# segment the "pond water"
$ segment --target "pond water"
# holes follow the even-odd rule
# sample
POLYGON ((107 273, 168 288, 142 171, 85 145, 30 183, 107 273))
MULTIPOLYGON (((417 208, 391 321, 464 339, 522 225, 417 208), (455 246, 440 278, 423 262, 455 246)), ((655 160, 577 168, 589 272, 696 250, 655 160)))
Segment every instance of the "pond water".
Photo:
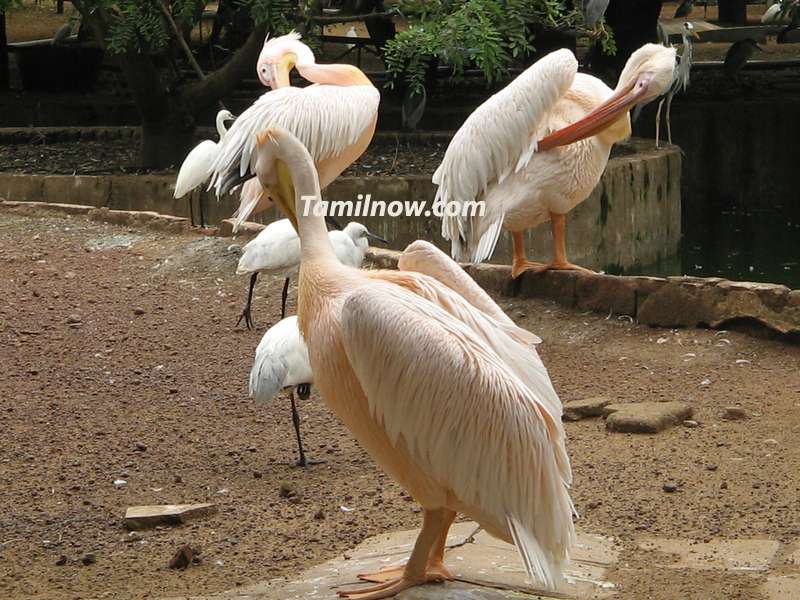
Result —
POLYGON ((679 254, 655 264, 626 271, 626 274, 643 274, 656 276, 679 275, 689 275, 707 277, 721 277, 733 280, 781 283, 793 289, 800 289, 800 206, 753 210, 733 209, 720 211, 712 218, 699 223, 684 219, 682 244, 679 254))

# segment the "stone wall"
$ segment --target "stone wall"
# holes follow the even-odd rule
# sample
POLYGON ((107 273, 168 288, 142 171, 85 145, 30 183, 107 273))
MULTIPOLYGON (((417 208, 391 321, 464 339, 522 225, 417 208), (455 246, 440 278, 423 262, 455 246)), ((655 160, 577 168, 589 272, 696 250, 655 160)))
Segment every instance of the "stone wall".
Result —
MULTIPOLYGON (((676 148, 656 150, 647 141, 634 141, 618 150, 619 155, 611 159, 601 182, 591 196, 569 214, 567 231, 569 256, 574 261, 594 269, 629 268, 637 264, 649 264, 677 252, 681 235, 680 154, 676 148)), ((204 224, 216 225, 234 212, 237 202, 232 196, 218 200, 201 190, 192 194, 191 199, 173 199, 174 175, 114 175, 102 176, 32 175, 0 173, 0 199, 15 201, 51 202, 89 205, 117 210, 141 210, 191 218, 197 225, 202 214, 204 224)), ((339 178, 326 190, 325 197, 331 200, 356 200, 358 194, 371 194, 373 201, 433 201, 435 190, 429 175, 403 177, 339 178)), ((360 218, 372 230, 390 240, 392 248, 401 249, 415 239, 427 239, 447 248, 439 233, 440 221, 434 217, 360 218)), ((530 258, 548 259, 551 253, 549 223, 527 233, 527 241, 530 258)), ((498 246, 492 262, 509 263, 511 254, 510 241, 506 235, 498 246)), ((278 216, 273 209, 257 218, 266 223, 278 216)))

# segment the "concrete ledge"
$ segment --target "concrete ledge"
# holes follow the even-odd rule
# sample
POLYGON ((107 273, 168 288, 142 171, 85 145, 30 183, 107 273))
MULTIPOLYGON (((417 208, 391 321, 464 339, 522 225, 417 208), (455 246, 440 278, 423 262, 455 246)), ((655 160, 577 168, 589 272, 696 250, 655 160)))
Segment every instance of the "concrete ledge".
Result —
MULTIPOLYGON (((511 279, 510 267, 484 264, 465 266, 465 270, 488 292, 512 297, 548 299, 566 307, 618 315, 628 315, 643 324, 662 327, 703 327, 720 328, 741 325, 757 325, 779 334, 800 335, 800 291, 776 284, 731 281, 719 278, 673 277, 666 278, 617 276, 566 271, 550 271, 539 275, 526 273, 516 280, 511 279)), ((373 248, 368 256, 378 268, 396 268, 400 252, 373 248)))
MULTIPOLYGON (((597 270, 606 270, 652 264, 677 252, 681 235, 680 152, 677 147, 653 148, 652 141, 634 140, 617 147, 596 189, 568 215, 567 250, 571 260, 597 270)), ((19 174, 0 172, 0 200, 71 203, 120 210, 144 210, 190 218, 195 223, 216 226, 231 216, 238 205, 238 198, 227 196, 219 199, 199 189, 184 199, 173 199, 175 175, 113 175, 91 176, 19 174)), ((340 177, 324 191, 326 200, 356 202, 359 195, 370 195, 372 202, 427 202, 430 210, 436 189, 428 174, 407 176, 340 177)), ((448 244, 440 237, 440 222, 434 215, 389 217, 381 216, 359 218, 369 229, 390 240, 394 248, 403 248, 416 239, 426 239, 449 251, 448 244)), ((531 258, 550 257, 552 243, 549 223, 544 223, 526 232, 526 247, 531 258)), ((103 128, 46 131, 40 128, 35 130, 6 130, 11 137, 29 135, 58 136, 101 135, 103 128)), ((511 237, 504 233, 492 258, 494 262, 507 265, 511 257, 511 237)), ((258 216, 258 221, 267 222, 279 217, 274 209, 258 216)), ((446 134, 431 134, 427 137, 446 139, 446 134)), ((126 130, 110 129, 116 133, 134 135, 126 130)))

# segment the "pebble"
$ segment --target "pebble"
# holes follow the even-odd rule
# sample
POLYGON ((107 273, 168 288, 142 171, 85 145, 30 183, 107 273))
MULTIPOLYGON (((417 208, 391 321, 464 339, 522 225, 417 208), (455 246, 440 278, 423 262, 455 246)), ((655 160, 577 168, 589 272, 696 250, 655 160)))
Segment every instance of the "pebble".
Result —
POLYGON ((183 483, 183 480, 181 476, 179 475, 175 475, 173 479, 173 481, 175 484, 179 484, 183 483))
POLYGON ((55 562, 56 567, 57 566, 62 566, 66 564, 67 562, 67 558, 65 555, 61 555, 55 562))
POLYGON ((135 449, 138 451, 143 452, 147 450, 147 445, 141 442, 136 442, 135 445, 135 449))
POLYGON ((715 464, 708 464, 704 467, 709 471, 716 471, 718 468, 719 467, 715 464))
POLYGON ((133 313, 136 315, 143 315, 145 314, 145 310, 142 308, 138 307, 133 309, 133 313))
POLYGON ((72 314, 67 317, 66 322, 68 324, 77 324, 82 322, 82 320, 80 316, 75 314, 72 314))
POLYGON ((94 554, 90 553, 85 555, 84 555, 81 560, 81 561, 84 566, 88 566, 96 563, 96 558, 94 554))
POLYGON ((689 428, 695 428, 699 427, 699 422, 698 422, 694 420, 686 420, 684 421, 683 422, 683 426, 689 428))
POLYGON ((676 483, 670 482, 666 482, 668 483, 663 484, 662 488, 664 492, 668 493, 672 493, 677 491, 678 487, 676 483))
POLYGON ((314 515, 314 519, 317 520, 325 520, 325 514, 323 510, 319 508, 314 515))
POLYGON ((730 407, 725 407, 722 414, 722 418, 728 420, 742 420, 747 418, 747 412, 743 408, 735 406, 728 406, 730 407))
POLYGON ((263 473, 262 473, 258 471, 254 471, 253 473, 253 477, 256 479, 260 479, 263 477, 263 473))
POLYGON ((282 498, 289 498, 296 495, 296 491, 291 484, 285 483, 281 483, 279 490, 279 496, 282 498))

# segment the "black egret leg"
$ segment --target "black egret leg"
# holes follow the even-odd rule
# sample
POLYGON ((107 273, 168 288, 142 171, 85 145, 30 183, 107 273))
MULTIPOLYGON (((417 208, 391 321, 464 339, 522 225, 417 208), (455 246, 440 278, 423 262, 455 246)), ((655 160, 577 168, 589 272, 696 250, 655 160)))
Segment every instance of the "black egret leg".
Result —
POLYGON ((282 292, 282 302, 281 315, 281 319, 285 318, 286 306, 288 295, 288 289, 290 281, 290 278, 287 277, 285 280, 282 292))
POLYGON ((205 219, 203 203, 203 196, 201 192, 198 196, 198 204, 200 224, 200 228, 205 228, 205 219))
POLYGON ((253 329, 254 325, 251 314, 251 306, 253 293, 258 273, 254 272, 251 276, 247 301, 245 306, 237 321, 236 326, 237 328, 244 317, 247 329, 253 329))
POLYGON ((308 463, 307 463, 302 443, 300 428, 300 420, 295 401, 295 392, 296 388, 293 388, 291 394, 291 399, 292 419, 296 434, 297 442, 298 444, 299 458, 297 462, 297 466, 306 467, 308 463))

